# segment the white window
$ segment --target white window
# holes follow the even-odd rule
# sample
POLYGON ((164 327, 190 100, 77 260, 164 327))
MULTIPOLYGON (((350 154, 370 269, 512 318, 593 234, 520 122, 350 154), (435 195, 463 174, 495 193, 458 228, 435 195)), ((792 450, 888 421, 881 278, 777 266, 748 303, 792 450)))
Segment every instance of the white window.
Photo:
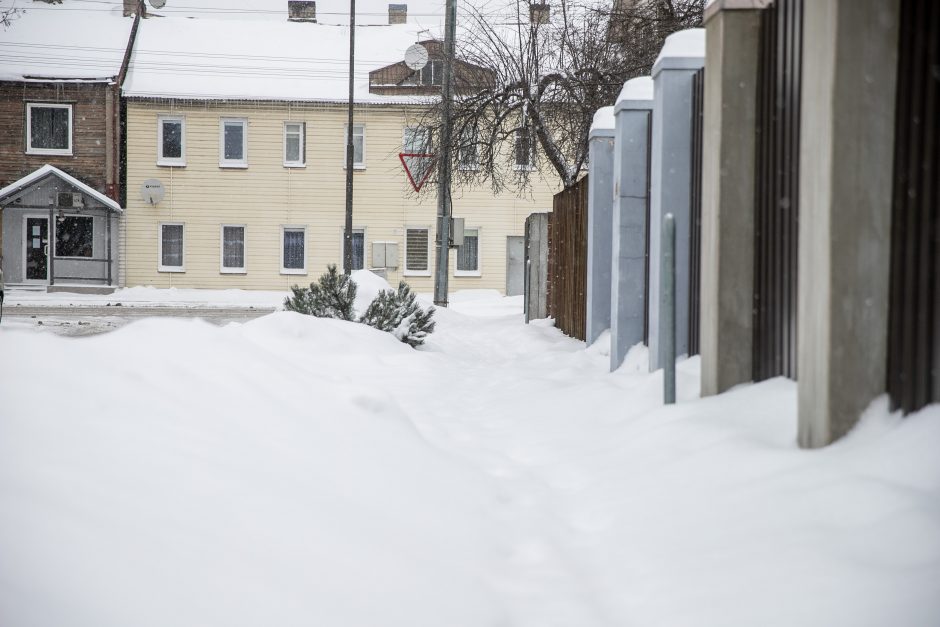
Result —
POLYGON ((63 216, 56 218, 55 241, 55 257, 72 258, 94 258, 94 218, 89 216, 63 216))
POLYGON ((407 275, 430 276, 429 251, 429 228, 425 227, 410 227, 406 228, 405 249, 405 264, 404 273, 407 275))
POLYGON ((441 86, 443 82, 443 60, 436 59, 428 61, 422 69, 418 71, 418 82, 423 86, 441 86))
MULTIPOLYGON (((366 232, 364 228, 360 227, 354 227, 352 233, 351 241, 352 245, 352 270, 359 270, 364 269, 366 232)), ((345 253, 345 228, 340 228, 339 266, 343 267, 345 261, 344 257, 345 253)))
POLYGON ((305 123, 301 122, 284 122, 284 148, 283 165, 286 167, 301 167, 305 166, 305 123))
POLYGON ((159 254, 158 271, 165 272, 184 272, 184 225, 180 223, 164 223, 160 225, 159 242, 159 254))
POLYGON ((185 166, 185 121, 183 117, 177 116, 158 116, 158 133, 157 144, 158 148, 157 165, 166 166, 185 166))
POLYGON ((456 267, 455 276, 480 276, 479 231, 479 229, 464 229, 464 243, 457 248, 456 267))
MULTIPOLYGON (((353 157, 353 165, 354 169, 365 169, 365 134, 364 125, 353 125, 353 146, 354 150, 353 157)), ((347 155, 346 151, 347 141, 348 125, 344 125, 343 143, 344 147, 344 159, 343 163, 345 168, 347 155)))
POLYGON ((305 228, 285 226, 282 230, 281 271, 282 274, 306 274, 305 235, 305 228))
POLYGON ((34 103, 28 103, 26 111, 27 143, 27 154, 64 155, 72 155, 72 105, 68 104, 34 103))
POLYGON ((222 118, 220 122, 220 167, 248 168, 247 156, 247 120, 240 118, 222 118))
POLYGON ((465 126, 460 133, 460 143, 458 149, 458 168, 461 170, 475 170, 479 168, 478 147, 478 134, 476 126, 465 126))
POLYGON ((222 225, 221 230, 221 273, 246 273, 245 249, 245 225, 222 225))
POLYGON ((418 126, 412 126, 410 127, 405 127, 403 131, 403 148, 402 152, 410 154, 428 154, 431 148, 430 141, 430 129, 418 126))

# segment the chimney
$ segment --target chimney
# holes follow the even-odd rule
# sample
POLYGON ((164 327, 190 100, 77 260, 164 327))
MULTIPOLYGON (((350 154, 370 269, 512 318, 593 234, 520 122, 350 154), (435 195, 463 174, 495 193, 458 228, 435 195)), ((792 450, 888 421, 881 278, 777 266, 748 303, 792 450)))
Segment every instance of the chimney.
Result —
POLYGON ((550 12, 550 6, 546 3, 541 3, 539 4, 530 4, 530 23, 535 24, 546 24, 549 22, 550 12))
POLYGON ((125 17, 133 15, 136 15, 139 5, 139 0, 123 0, 123 14, 125 17))
POLYGON ((313 0, 288 0, 288 21, 297 22, 305 22, 316 23, 316 2, 313 0))
POLYGON ((407 21, 407 4, 388 4, 388 24, 405 24, 407 21))

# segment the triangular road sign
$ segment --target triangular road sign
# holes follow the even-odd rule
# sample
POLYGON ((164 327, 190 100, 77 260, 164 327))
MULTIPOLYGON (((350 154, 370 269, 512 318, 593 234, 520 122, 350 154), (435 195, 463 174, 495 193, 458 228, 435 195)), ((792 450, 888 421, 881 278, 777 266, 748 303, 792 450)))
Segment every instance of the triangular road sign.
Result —
POLYGON ((420 191, 421 188, 429 178, 436 162, 436 157, 434 154, 420 153, 400 153, 399 156, 404 168, 409 181, 416 192, 420 191))

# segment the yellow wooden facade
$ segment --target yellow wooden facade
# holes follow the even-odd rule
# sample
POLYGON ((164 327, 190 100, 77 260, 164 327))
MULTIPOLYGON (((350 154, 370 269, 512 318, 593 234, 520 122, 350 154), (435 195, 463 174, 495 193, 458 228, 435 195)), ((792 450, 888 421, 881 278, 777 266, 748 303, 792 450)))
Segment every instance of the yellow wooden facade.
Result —
MULTIPOLYGON (((125 285, 222 289, 229 288, 278 290, 315 280, 331 262, 342 267, 342 236, 345 212, 345 107, 340 104, 227 102, 129 99, 127 107, 127 206, 123 224, 122 278, 125 285), (158 119, 162 114, 184 117, 185 166, 175 167, 157 165, 158 119), (247 118, 247 168, 220 168, 220 121, 224 118, 247 118), (159 270, 160 224, 184 224, 184 271, 170 272, 159 270), (221 265, 221 225, 245 226, 245 270, 238 273, 223 272, 221 265), (305 228, 306 274, 282 271, 282 231, 285 226, 305 228), (306 124, 305 167, 284 166, 284 122, 301 121, 306 124), (166 196, 154 206, 145 202, 138 191, 146 179, 160 179, 166 196)), ((398 242, 399 266, 386 272, 392 285, 403 277, 416 291, 429 292, 433 290, 433 272, 405 273, 405 228, 430 228, 429 270, 433 270, 436 188, 418 196, 411 192, 399 158, 404 128, 413 125, 417 111, 406 105, 357 106, 354 120, 365 127, 365 168, 354 172, 354 227, 365 230, 365 267, 372 267, 372 242, 398 242)), ((535 176, 532 190, 520 197, 513 192, 495 195, 486 187, 454 191, 454 215, 465 219, 466 228, 479 228, 480 276, 456 276, 453 250, 451 255, 450 290, 489 288, 504 291, 506 287, 507 236, 523 236, 525 218, 533 212, 550 211, 555 182, 535 176)))

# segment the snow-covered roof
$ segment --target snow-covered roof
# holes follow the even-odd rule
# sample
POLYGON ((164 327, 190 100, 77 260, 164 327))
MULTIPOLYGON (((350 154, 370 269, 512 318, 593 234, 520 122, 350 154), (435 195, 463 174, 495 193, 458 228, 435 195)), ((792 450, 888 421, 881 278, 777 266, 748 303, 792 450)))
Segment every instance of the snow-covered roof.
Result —
POLYGON ((704 66, 705 48, 705 28, 694 28, 675 32, 667 37, 654 65, 652 73, 654 77, 663 69, 692 69, 704 66))
MULTIPOLYGON (((328 102, 345 102, 348 97, 348 61, 349 27, 316 23, 259 20, 155 18, 141 21, 123 93, 130 97, 158 97, 200 99, 293 100, 328 102)), ((355 98, 357 102, 377 103, 410 102, 427 99, 413 96, 386 96, 369 93, 369 72, 403 60, 405 50, 419 39, 429 39, 428 33, 413 24, 358 27, 356 31, 355 98)))
POLYGON ((9 27, 0 26, 0 80, 108 80, 118 75, 126 48, 133 20, 122 16, 119 4, 116 11, 97 3, 69 0, 61 6, 0 0, 0 10, 12 8, 23 10, 13 16, 9 27), (85 10, 90 7, 96 10, 85 10))
POLYGON ((51 165, 47 164, 33 172, 10 184, 0 190, 0 201, 7 197, 20 191, 49 175, 55 176, 63 180, 112 210, 119 212, 123 211, 117 202, 63 171, 51 165))

